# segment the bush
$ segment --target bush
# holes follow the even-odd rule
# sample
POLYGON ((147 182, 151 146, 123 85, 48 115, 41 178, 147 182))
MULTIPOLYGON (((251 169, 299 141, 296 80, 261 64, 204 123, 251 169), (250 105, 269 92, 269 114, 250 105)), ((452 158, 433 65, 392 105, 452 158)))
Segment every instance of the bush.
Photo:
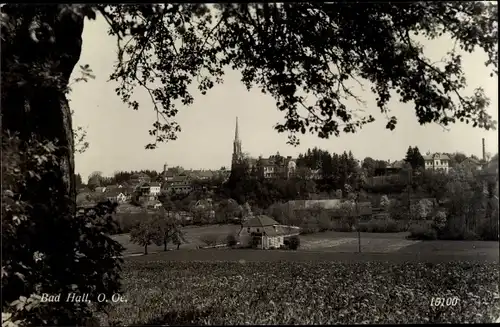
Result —
POLYGON ((384 209, 388 209, 389 205, 390 205, 390 201, 387 195, 382 195, 380 199, 380 207, 384 209))
POLYGON ((398 222, 391 219, 375 219, 370 221, 361 223, 359 224, 358 229, 360 232, 377 233, 395 233, 404 231, 406 229, 403 222, 398 222))
POLYGON ((316 233, 320 231, 320 228, 318 222, 314 221, 307 221, 299 225, 300 229, 301 227, 301 234, 307 235, 305 234, 311 234, 316 233))
POLYGON ((412 226, 410 229, 410 234, 408 238, 410 239, 423 240, 433 240, 437 239, 438 236, 436 231, 434 228, 426 226, 422 226, 416 225, 417 226, 412 226))
POLYGON ((493 219, 484 218, 482 219, 478 222, 477 230, 481 240, 488 241, 498 241, 499 239, 499 227, 498 212, 492 217, 493 219))
POLYGON ((62 300, 70 291, 79 295, 87 293, 98 311, 104 311, 106 303, 95 302, 98 294, 103 293, 109 298, 121 289, 119 276, 122 261, 120 258, 123 247, 108 236, 118 228, 111 215, 116 209, 116 205, 108 202, 98 204, 94 207, 80 210, 75 214, 73 210, 75 204, 73 199, 67 196, 66 186, 63 181, 55 154, 59 149, 51 142, 41 143, 34 140, 27 142, 3 135, 2 144, 2 206, 2 317, 9 316, 11 322, 17 321, 25 326, 56 325, 83 325, 92 315, 91 305, 86 302, 71 302, 63 301, 51 303, 40 303, 41 293, 60 294, 62 300))
POLYGON ((439 211, 435 213, 432 219, 432 227, 438 231, 439 231, 446 227, 447 219, 446 213, 443 211, 439 211))
POLYGON ((237 242, 237 237, 233 234, 228 234, 226 238, 226 243, 228 247, 233 247, 237 245, 238 241, 237 242))
POLYGON ((332 230, 333 225, 330 217, 326 211, 322 211, 318 219, 318 228, 320 232, 329 231, 327 230, 332 230))
POLYGON ((407 205, 404 205, 402 201, 398 200, 392 200, 389 205, 387 209, 389 213, 390 218, 397 221, 402 220, 409 220, 409 210, 407 205))
POLYGON ((338 232, 352 232, 353 229, 352 228, 351 224, 343 219, 335 219, 337 220, 333 220, 331 224, 332 226, 332 230, 338 232))
POLYGON ((300 246, 300 237, 298 236, 294 236, 290 237, 288 245, 290 250, 297 250, 300 246))
POLYGON ((200 240, 208 246, 213 246, 217 245, 217 244, 219 237, 217 234, 206 234, 201 236, 200 235, 200 240))

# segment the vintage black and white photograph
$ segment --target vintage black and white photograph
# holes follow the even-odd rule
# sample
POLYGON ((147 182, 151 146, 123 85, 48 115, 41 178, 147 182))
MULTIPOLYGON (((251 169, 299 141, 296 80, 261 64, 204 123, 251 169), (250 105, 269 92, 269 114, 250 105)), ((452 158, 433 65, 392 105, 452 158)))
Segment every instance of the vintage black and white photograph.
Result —
POLYGON ((498 3, 490 1, 396 2, 331 2, 195 3, 29 4, 7 3, 1 5, 1 125, 2 327, 54 326, 293 325, 452 323, 500 323, 498 131, 498 3))

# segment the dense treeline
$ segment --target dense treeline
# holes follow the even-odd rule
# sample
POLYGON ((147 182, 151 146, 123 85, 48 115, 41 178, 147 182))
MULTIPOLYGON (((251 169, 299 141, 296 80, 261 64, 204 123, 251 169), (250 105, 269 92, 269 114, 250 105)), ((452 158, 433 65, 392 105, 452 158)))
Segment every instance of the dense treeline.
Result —
MULTIPOLYGON (((340 154, 332 153, 317 148, 313 148, 298 156, 296 173, 288 178, 265 178, 260 169, 260 158, 255 167, 250 168, 248 160, 244 160, 233 167, 229 179, 221 188, 219 193, 223 196, 235 199, 240 204, 247 202, 264 209, 276 201, 286 201, 304 199, 310 199, 321 194, 332 197, 339 196, 338 191, 345 193, 345 186, 354 184, 361 172, 359 164, 350 151, 340 154), (317 170, 318 176, 312 177, 317 170)), ((278 155, 272 156, 277 167, 283 163, 284 158, 278 155)))

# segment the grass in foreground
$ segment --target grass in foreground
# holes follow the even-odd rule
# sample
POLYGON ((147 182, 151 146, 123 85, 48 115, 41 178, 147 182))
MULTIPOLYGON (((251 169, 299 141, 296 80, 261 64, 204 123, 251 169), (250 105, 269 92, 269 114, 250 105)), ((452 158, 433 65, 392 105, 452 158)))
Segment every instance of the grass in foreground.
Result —
POLYGON ((210 324, 300 324, 375 323, 431 323, 442 322, 467 323, 491 322, 500 315, 500 301, 498 297, 498 279, 499 269, 496 264, 459 262, 442 264, 414 263, 401 264, 373 262, 355 263, 317 263, 279 262, 242 263, 232 262, 138 262, 130 261, 125 263, 123 275, 126 303, 114 304, 109 315, 109 323, 124 324, 175 324, 179 325, 210 324), (431 297, 458 297, 458 305, 451 307, 431 307, 431 297))

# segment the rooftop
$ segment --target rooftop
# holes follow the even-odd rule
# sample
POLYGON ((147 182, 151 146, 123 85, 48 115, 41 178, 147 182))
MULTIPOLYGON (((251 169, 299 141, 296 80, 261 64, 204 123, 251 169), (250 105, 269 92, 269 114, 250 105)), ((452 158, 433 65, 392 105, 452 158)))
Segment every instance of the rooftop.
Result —
POLYGON ((243 222, 243 227, 262 227, 269 226, 278 225, 280 224, 270 217, 265 215, 260 215, 252 218, 251 218, 244 223, 243 222))
POLYGON ((431 154, 423 155, 424 160, 432 160, 436 159, 445 160, 450 160, 449 156, 445 154, 435 153, 433 154, 431 154))

